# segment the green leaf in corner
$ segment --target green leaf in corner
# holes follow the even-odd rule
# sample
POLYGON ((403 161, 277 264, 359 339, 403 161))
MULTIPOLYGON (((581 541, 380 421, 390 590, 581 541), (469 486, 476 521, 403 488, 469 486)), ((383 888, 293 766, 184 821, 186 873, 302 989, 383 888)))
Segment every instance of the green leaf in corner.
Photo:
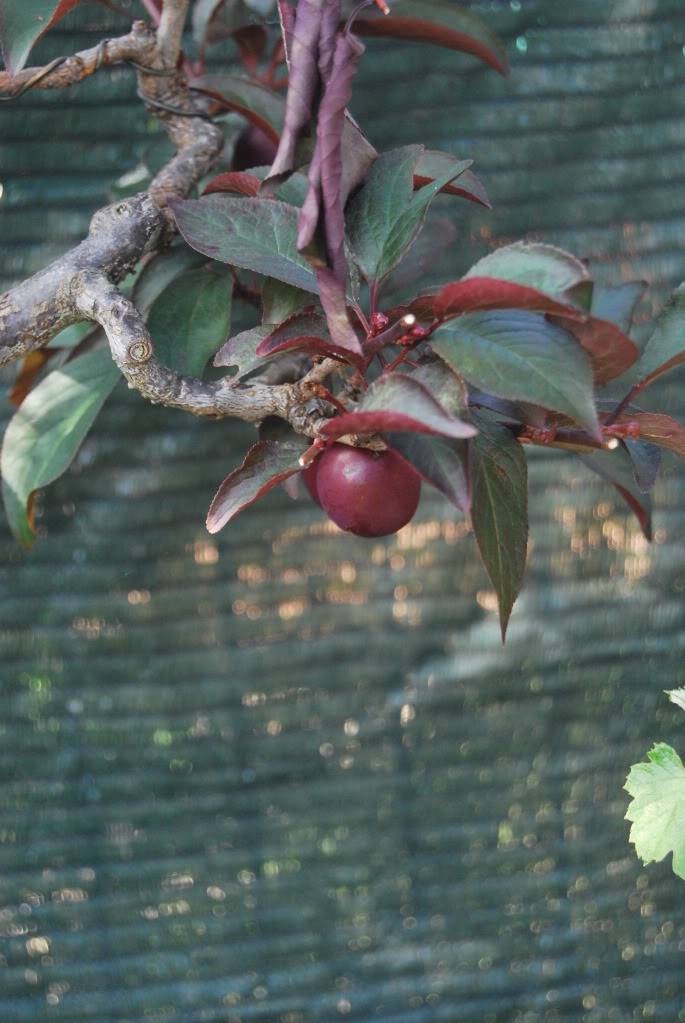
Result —
POLYGON ((40 36, 76 6, 79 0, 2 0, 0 7, 0 46, 7 71, 14 74, 23 68, 31 49, 40 36))
POLYGON ((527 465, 524 451, 508 429, 481 417, 473 417, 480 433, 472 440, 472 524, 482 559, 497 595, 502 635, 504 640, 511 611, 522 585, 526 562, 528 530, 527 489, 527 465))
POLYGON ((431 340, 433 349, 456 371, 477 388, 501 398, 531 403, 570 417, 600 440, 601 436, 593 395, 593 374, 590 359, 577 341, 561 328, 548 322, 543 316, 521 310, 497 310, 466 314, 446 323, 436 331, 431 340))
POLYGON ((31 495, 38 489, 54 481, 67 469, 105 401, 121 376, 106 346, 90 351, 48 374, 28 395, 11 420, 5 433, 0 460, 3 498, 9 523, 13 533, 23 545, 30 547, 36 537, 31 514, 31 495))
POLYGON ((233 278, 227 267, 215 266, 190 270, 173 280, 154 301, 148 317, 148 325, 155 347, 155 353, 163 364, 182 374, 201 378, 208 361, 225 341, 230 330, 233 278))
POLYGON ((633 798, 624 817, 632 823, 629 839, 634 845, 638 856, 646 864, 663 860, 669 853, 673 854, 672 867, 675 874, 685 880, 685 768, 678 754, 666 743, 656 743, 647 755, 650 763, 642 762, 632 766, 624 787, 633 798))
POLYGON ((350 201, 346 213, 346 222, 352 254, 366 280, 370 282, 381 281, 396 267, 414 241, 421 228, 431 201, 443 187, 460 176, 471 164, 471 160, 459 161, 454 159, 445 172, 416 191, 413 184, 415 169, 424 150, 422 146, 412 145, 392 150, 380 155, 371 166, 363 185, 350 201))

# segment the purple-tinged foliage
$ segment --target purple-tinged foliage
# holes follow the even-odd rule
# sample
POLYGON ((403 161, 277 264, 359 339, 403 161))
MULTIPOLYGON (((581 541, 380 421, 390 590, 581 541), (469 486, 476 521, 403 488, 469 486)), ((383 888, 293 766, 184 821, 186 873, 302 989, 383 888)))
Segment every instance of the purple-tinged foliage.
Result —
POLYGON ((278 149, 267 182, 289 173, 295 168, 295 156, 298 143, 309 128, 316 102, 319 83, 318 60, 323 13, 327 0, 299 0, 296 10, 295 22, 289 51, 289 81, 283 129, 278 149))
POLYGON ((239 513, 271 490, 279 483, 300 470, 299 458, 308 445, 305 439, 293 434, 286 439, 258 441, 248 452, 245 459, 239 468, 230 473, 222 483, 212 501, 207 516, 207 528, 210 533, 217 532, 239 513))
POLYGON ((480 18, 450 0, 396 0, 387 16, 380 16, 372 6, 355 19, 355 29, 360 35, 388 37, 415 42, 425 42, 471 54, 479 58, 504 76, 508 73, 508 62, 505 49, 500 41, 480 18))
POLYGON ((337 439, 347 434, 366 435, 378 432, 407 431, 439 435, 461 440, 475 435, 477 431, 472 425, 457 418, 447 411, 442 406, 424 385, 402 373, 392 373, 381 376, 366 392, 356 411, 336 416, 323 427, 323 435, 329 439, 337 439))

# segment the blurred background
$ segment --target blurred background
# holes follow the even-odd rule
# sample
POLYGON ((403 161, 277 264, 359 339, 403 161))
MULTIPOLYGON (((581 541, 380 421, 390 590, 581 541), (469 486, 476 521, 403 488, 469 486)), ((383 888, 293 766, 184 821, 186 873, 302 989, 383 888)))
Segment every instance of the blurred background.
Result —
MULTIPOLYGON (((317 1023, 321 1021, 528 1023, 685 1020, 685 888, 666 863, 642 868, 627 841, 625 774, 657 738, 685 752, 684 718, 662 692, 685 683, 683 473, 671 462, 656 492, 655 543, 648 546, 619 498, 571 457, 535 450, 531 457, 531 547, 527 581, 502 648, 493 597, 467 526, 442 499, 426 492, 415 522, 387 541, 363 541, 335 530, 312 503, 274 492, 215 538, 204 532, 205 509, 219 481, 239 460, 254 431, 236 422, 207 423, 150 406, 119 385, 68 474, 39 501, 40 540, 27 555, 0 526, 0 937, 0 1018, 11 1023, 317 1023)), ((588 259, 602 282, 644 278, 651 287, 639 314, 641 332, 672 287, 685 278, 685 8, 681 0, 515 0, 468 3, 504 37, 513 64, 509 80, 450 50, 370 40, 352 110, 378 148, 419 141, 473 159, 495 205, 492 213, 447 196, 435 208, 458 229, 445 272, 461 273, 492 246, 523 236, 557 243, 588 259)), ((0 285, 4 288, 77 242, 113 183, 143 160, 156 127, 136 99, 133 73, 121 68, 56 94, 36 91, 0 108, 0 285)), ((121 30, 136 7, 120 0, 115 10, 86 2, 39 45, 35 63, 83 48, 121 30)), ((649 401, 673 414, 685 411, 678 374, 649 401)))

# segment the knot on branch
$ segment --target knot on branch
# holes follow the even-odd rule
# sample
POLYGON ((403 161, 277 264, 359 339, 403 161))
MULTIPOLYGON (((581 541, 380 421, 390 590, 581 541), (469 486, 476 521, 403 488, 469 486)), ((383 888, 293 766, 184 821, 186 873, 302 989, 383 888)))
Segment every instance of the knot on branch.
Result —
POLYGON ((89 237, 125 235, 140 252, 153 247, 158 238, 161 226, 159 207, 148 192, 142 192, 99 209, 92 216, 89 227, 89 237))
POLYGON ((140 365, 149 361, 152 357, 154 353, 153 343, 146 339, 141 339, 130 344, 127 349, 127 361, 140 365))

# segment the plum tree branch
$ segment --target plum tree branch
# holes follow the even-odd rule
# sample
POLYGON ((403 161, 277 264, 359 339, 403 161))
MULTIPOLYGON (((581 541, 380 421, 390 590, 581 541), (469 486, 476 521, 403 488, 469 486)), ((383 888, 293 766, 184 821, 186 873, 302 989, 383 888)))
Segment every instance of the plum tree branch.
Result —
POLYGON ((82 316, 100 324, 106 333, 114 360, 131 387, 137 390, 152 403, 180 409, 199 416, 225 417, 231 416, 255 423, 273 414, 289 421, 298 432, 315 437, 321 416, 316 405, 307 407, 310 396, 306 377, 294 384, 269 385, 257 383, 247 386, 234 386, 231 378, 211 383, 179 375, 162 364, 155 358, 152 340, 142 317, 129 300, 102 274, 86 272, 80 275, 74 285, 74 302, 82 316))
POLYGON ((74 322, 89 320, 103 326, 114 360, 131 387, 153 402, 202 416, 234 416, 254 423, 274 414, 288 421, 297 432, 315 438, 324 420, 321 402, 313 398, 313 388, 338 367, 334 360, 323 360, 296 383, 234 385, 230 379, 212 382, 181 376, 160 363, 154 353, 154 343, 140 314, 117 286, 144 256, 166 245, 176 229, 167 206, 172 199, 185 197, 214 164, 223 143, 221 131, 197 107, 182 70, 178 70, 188 0, 166 0, 157 31, 143 22, 135 22, 129 34, 66 59, 51 70, 30 69, 15 76, 0 75, 0 88, 16 95, 36 78, 35 87, 56 88, 79 82, 101 67, 128 60, 138 68, 139 95, 161 121, 177 152, 152 180, 147 191, 102 208, 93 215, 86 239, 35 275, 0 297, 0 367, 45 345, 59 331, 74 322))
POLYGON ((154 55, 156 44, 156 33, 145 21, 135 21, 127 35, 102 41, 96 46, 59 60, 43 68, 27 68, 12 75, 6 71, 0 71, 0 92, 7 98, 16 97, 28 88, 56 89, 74 85, 89 77, 102 67, 109 67, 123 62, 132 61, 142 66, 148 66, 154 55))

